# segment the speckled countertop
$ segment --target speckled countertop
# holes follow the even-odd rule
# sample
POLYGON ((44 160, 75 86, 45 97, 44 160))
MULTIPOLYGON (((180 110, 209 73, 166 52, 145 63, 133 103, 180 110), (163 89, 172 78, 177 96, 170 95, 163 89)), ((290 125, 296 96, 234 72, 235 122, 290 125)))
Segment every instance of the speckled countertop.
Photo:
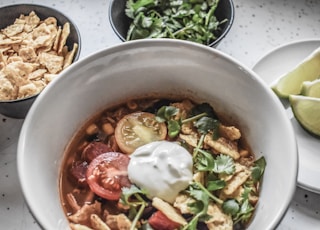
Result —
MULTIPOLYGON (((305 39, 320 39, 320 0, 234 0, 235 8, 235 20, 232 28, 228 35, 217 48, 237 59, 249 67, 253 66, 261 57, 274 48, 287 43, 305 39)), ((17 174, 16 163, 16 149, 19 132, 23 121, 9 118, 0 115, 0 229, 39 229, 38 225, 29 212, 27 206, 24 201, 17 174)), ((64 0, 54 1, 50 0, 32 1, 14 1, 0 0, 0 6, 18 3, 36 3, 50 6, 60 10, 69 16, 77 24, 82 37, 81 58, 101 49, 121 42, 113 32, 108 20, 108 0, 64 0)), ((320 229, 320 196, 297 187, 295 195, 287 212, 277 229, 285 230, 290 229, 320 229)), ((275 189, 275 192, 282 192, 275 189)))

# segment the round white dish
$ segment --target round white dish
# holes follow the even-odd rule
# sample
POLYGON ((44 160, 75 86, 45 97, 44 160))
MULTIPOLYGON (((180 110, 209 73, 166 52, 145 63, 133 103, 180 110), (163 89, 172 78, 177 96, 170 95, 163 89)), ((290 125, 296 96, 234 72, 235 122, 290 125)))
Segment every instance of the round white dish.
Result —
MULTIPOLYGON (((253 67, 253 69, 267 84, 271 85, 280 76, 294 67, 306 57, 315 49, 320 46, 320 39, 314 39, 310 40, 304 40, 292 42, 281 46, 274 49, 261 58, 253 67)), ((313 192, 320 193, 320 182, 319 178, 320 174, 320 169, 319 165, 320 159, 320 138, 313 137, 304 130, 297 122, 293 115, 290 107, 285 108, 295 130, 297 139, 299 152, 299 162, 298 185, 300 187, 313 192)))
POLYGON ((83 123, 99 111, 125 99, 146 95, 179 95, 203 101, 213 104, 218 114, 223 114, 240 126, 252 150, 258 158, 263 155, 267 163, 258 205, 248 230, 257 229, 274 229, 280 223, 291 201, 295 191, 298 171, 298 153, 294 131, 281 104, 275 95, 259 77, 250 69, 223 53, 209 47, 186 41, 169 39, 145 39, 126 42, 99 51, 79 61, 64 71, 60 77, 53 80, 39 96, 30 110, 25 120, 20 133, 18 145, 17 162, 18 173, 23 193, 29 208, 43 229, 67 229, 67 220, 60 205, 59 186, 59 174, 64 150, 71 138, 83 123))

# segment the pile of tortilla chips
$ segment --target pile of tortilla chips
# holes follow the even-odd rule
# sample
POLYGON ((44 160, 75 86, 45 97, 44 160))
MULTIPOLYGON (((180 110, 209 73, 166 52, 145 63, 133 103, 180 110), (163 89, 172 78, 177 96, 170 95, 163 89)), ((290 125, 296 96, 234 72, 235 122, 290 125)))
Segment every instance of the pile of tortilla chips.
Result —
POLYGON ((0 101, 14 100, 31 96, 39 93, 51 80, 72 63, 75 54, 78 48, 78 43, 73 44, 73 48, 69 51, 66 45, 66 40, 70 33, 70 23, 65 23, 62 27, 57 24, 57 20, 53 17, 49 17, 42 21, 33 10, 29 15, 25 15, 21 14, 20 17, 15 20, 14 24, 8 26, 0 31, 0 101))

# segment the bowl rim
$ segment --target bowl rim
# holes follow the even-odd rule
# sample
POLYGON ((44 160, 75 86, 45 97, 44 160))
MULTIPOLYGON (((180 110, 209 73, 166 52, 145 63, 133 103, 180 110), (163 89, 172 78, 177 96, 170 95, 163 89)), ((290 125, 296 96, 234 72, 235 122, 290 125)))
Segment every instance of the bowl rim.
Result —
MULTIPOLYGON (((234 22, 235 15, 235 11, 234 4, 233 0, 227 0, 230 4, 230 19, 228 19, 227 26, 224 30, 220 35, 220 36, 216 38, 216 39, 206 46, 213 47, 217 46, 221 41, 224 37, 225 38, 231 29, 234 22)), ((116 27, 112 18, 112 12, 113 4, 118 0, 111 0, 109 1, 109 5, 108 14, 109 22, 113 30, 118 37, 121 41, 125 42, 127 41, 120 33, 116 27)))
MULTIPOLYGON (((79 58, 81 53, 82 40, 80 31, 76 23, 71 18, 61 11, 57 9, 50 6, 40 4, 28 3, 18 3, 16 4, 10 4, 0 7, 1 11, 3 9, 7 9, 8 11, 12 8, 25 6, 30 7, 37 7, 41 8, 48 9, 61 15, 68 20, 70 24, 72 24, 74 28, 78 38, 78 46, 76 54, 73 59, 73 63, 80 59, 79 58)), ((11 104, 17 102, 21 102, 32 99, 38 96, 43 90, 40 91, 40 92, 34 95, 28 96, 23 98, 10 100, 0 100, 0 104, 11 104)), ((61 71, 60 73, 57 75, 60 75, 61 71)))
MULTIPOLYGON (((206 52, 212 52, 218 54, 223 58, 237 65, 245 71, 249 73, 254 79, 256 81, 266 89, 267 93, 271 98, 276 106, 280 108, 283 108, 281 103, 276 96, 263 80, 253 71, 234 58, 216 49, 213 49, 207 46, 188 41, 175 39, 161 38, 157 39, 148 39, 134 40, 114 45, 95 52, 89 55, 85 58, 79 61, 70 68, 65 71, 64 75, 67 75, 79 66, 92 62, 95 58, 112 53, 120 52, 123 47, 131 49, 136 46, 146 44, 159 46, 159 44, 164 44, 171 43, 177 45, 198 48, 196 49, 201 49, 206 52)), ((30 123, 40 101, 44 98, 48 91, 61 81, 63 81, 63 78, 57 78, 53 80, 52 84, 44 89, 44 93, 39 96, 34 103, 35 105, 31 107, 30 111, 27 116, 23 125, 20 133, 18 145, 17 164, 19 181, 21 185, 24 197, 32 214, 35 218, 40 226, 44 227, 46 224, 35 215, 35 212, 40 212, 36 209, 35 210, 33 204, 29 200, 25 191, 28 186, 27 182, 22 180, 25 179, 24 173, 23 158, 25 141, 27 137, 26 133, 31 128, 30 123)), ((291 201, 295 193, 295 189, 297 184, 298 166, 298 151, 297 142, 295 137, 293 128, 289 120, 284 118, 287 118, 286 111, 283 109, 279 111, 284 119, 283 119, 289 129, 290 136, 287 138, 296 143, 292 147, 294 157, 292 159, 292 167, 289 168, 293 170, 290 186, 292 186, 286 196, 285 202, 279 207, 277 215, 269 225, 272 229, 276 227, 284 217, 285 213, 288 209, 291 201)))

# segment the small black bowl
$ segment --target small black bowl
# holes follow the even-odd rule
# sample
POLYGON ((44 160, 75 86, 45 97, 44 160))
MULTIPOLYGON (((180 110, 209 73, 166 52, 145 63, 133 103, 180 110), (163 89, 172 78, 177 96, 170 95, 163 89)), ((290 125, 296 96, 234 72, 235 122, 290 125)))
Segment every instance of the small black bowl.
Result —
MULTIPOLYGON (((61 12, 55 9, 51 8, 47 6, 31 4, 17 4, 15 5, 11 5, 5 6, 0 8, 0 30, 14 23, 15 19, 18 18, 22 14, 26 15, 33 11, 36 13, 41 20, 51 16, 57 18, 57 24, 63 26, 66 22, 70 22, 70 33, 67 39, 66 44, 71 51, 74 43, 78 43, 78 48, 72 62, 74 62, 79 59, 81 46, 81 42, 80 33, 75 23, 69 18, 61 12)), ((36 95, 21 99, 6 101, 0 101, 0 113, 8 117, 20 119, 24 119, 29 109, 32 105, 38 94, 36 95)))
MULTIPOLYGON (((126 41, 126 36, 130 26, 132 19, 128 17, 125 13, 126 4, 127 0, 111 0, 109 7, 109 20, 112 27, 117 36, 123 41, 126 41)), ((211 47, 216 47, 227 34, 231 28, 234 20, 234 5, 232 0, 220 0, 216 10, 215 15, 219 21, 227 19, 227 22, 221 25, 221 30, 214 41, 207 45, 211 47)))

